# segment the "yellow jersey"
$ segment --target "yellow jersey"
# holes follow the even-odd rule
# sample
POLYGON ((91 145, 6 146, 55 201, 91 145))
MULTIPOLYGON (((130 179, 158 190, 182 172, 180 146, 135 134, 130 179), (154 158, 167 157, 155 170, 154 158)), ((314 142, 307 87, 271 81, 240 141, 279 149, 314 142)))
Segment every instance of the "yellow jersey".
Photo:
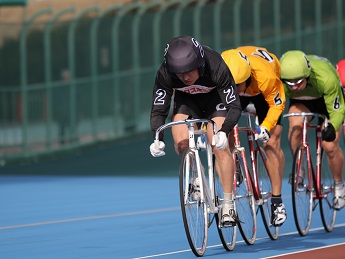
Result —
POLYGON ((236 48, 248 57, 251 68, 251 82, 245 91, 244 96, 254 96, 262 93, 269 106, 268 112, 264 120, 260 125, 266 127, 270 131, 274 127, 285 108, 286 101, 283 83, 280 79, 281 70, 278 58, 273 54, 269 52, 266 48, 253 46, 244 46, 236 48))

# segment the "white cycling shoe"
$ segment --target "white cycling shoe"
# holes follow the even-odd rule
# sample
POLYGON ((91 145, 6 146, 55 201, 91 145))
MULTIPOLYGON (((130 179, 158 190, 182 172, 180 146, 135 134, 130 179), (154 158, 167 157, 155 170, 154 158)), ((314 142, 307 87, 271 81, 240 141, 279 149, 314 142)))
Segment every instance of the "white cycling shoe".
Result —
POLYGON ((273 204, 271 205, 272 215, 271 220, 271 224, 276 227, 280 227, 285 221, 287 217, 286 211, 285 207, 283 203, 278 203, 280 204, 273 204))
POLYGON ((345 186, 343 185, 341 186, 335 186, 335 196, 333 202, 333 207, 335 210, 339 210, 345 207, 345 186))
POLYGON ((221 223, 223 227, 227 227, 236 226, 237 217, 234 209, 234 205, 232 202, 228 201, 222 203, 221 216, 221 223))
POLYGON ((196 177, 193 182, 192 196, 193 200, 197 201, 200 200, 200 195, 201 197, 200 190, 200 184, 199 179, 200 178, 196 177))

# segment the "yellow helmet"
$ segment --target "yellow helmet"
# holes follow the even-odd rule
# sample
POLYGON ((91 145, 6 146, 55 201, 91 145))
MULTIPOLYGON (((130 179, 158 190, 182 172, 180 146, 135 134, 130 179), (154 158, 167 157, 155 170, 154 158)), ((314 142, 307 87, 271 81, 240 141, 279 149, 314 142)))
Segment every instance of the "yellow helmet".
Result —
POLYGON ((240 51, 235 49, 233 49, 222 52, 221 55, 229 68, 231 72, 236 84, 239 84, 244 82, 250 77, 251 71, 250 63, 248 57, 240 51))

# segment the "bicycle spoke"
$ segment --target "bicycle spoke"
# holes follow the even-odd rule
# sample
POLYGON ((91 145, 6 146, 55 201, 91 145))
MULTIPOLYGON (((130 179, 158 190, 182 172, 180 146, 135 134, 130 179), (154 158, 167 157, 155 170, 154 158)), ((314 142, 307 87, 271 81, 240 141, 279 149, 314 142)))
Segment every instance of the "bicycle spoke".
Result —
POLYGON ((279 234, 279 227, 276 227, 271 224, 271 204, 272 190, 272 186, 268 171, 266 166, 266 161, 267 159, 266 154, 263 148, 259 147, 259 150, 256 151, 256 166, 258 174, 259 187, 262 203, 260 206, 260 210, 263 222, 267 233, 272 240, 277 239, 279 234))
MULTIPOLYGON (((217 226, 218 233, 223 246, 227 251, 232 251, 234 248, 236 243, 237 233, 237 226, 233 227, 221 227, 220 224, 220 220, 219 213, 215 214, 215 215, 217 226)), ((215 179, 214 179, 216 194, 216 205, 218 206, 222 203, 223 199, 223 191, 218 174, 217 172, 216 174, 216 169, 214 165, 215 175, 214 173, 215 179)))
POLYGON ((333 209, 334 189, 334 185, 333 176, 327 159, 327 155, 323 150, 322 154, 321 167, 321 194, 322 198, 320 201, 320 210, 322 222, 325 230, 329 232, 333 230, 336 218, 336 210, 333 209))
POLYGON ((312 216, 313 196, 313 181, 312 177, 308 176, 308 164, 307 155, 308 157, 307 149, 301 146, 296 150, 294 158, 293 166, 292 179, 292 199, 295 224, 298 231, 301 236, 306 236, 310 228, 311 220, 312 216))
POLYGON ((252 190, 251 181, 246 177, 244 164, 241 156, 239 153, 235 153, 236 173, 235 179, 236 183, 235 200, 237 213, 239 218, 241 222, 238 225, 242 236, 245 241, 248 245, 254 244, 256 237, 256 215, 255 202, 252 190))
POLYGON ((193 173, 193 168, 196 168, 195 163, 196 163, 195 158, 194 152, 187 150, 185 153, 181 162, 180 171, 180 194, 181 208, 184 225, 187 238, 190 246, 193 252, 197 256, 202 256, 205 252, 206 249, 208 225, 207 223, 208 219, 206 204, 200 196, 197 200, 193 194, 193 187, 195 176, 193 173))

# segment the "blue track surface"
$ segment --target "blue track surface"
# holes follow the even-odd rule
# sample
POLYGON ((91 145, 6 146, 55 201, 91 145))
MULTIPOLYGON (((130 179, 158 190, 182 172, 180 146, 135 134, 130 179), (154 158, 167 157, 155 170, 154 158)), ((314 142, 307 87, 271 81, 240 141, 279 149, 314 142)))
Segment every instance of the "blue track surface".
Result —
MULTIPOLYGON (((179 202, 177 177, 172 178, 106 177, 56 177, 0 176, 0 258, 157 258, 195 258, 194 254, 190 251, 184 231, 179 202)), ((285 178, 283 189, 283 197, 288 213, 288 219, 281 229, 280 237, 275 241, 271 241, 267 236, 259 216, 258 221, 258 239, 254 245, 250 246, 246 245, 239 234, 235 249, 231 252, 226 252, 221 245, 215 225, 210 226, 208 248, 204 257, 223 258, 227 256, 238 256, 242 259, 251 258, 261 258, 345 242, 345 210, 338 213, 335 229, 331 233, 327 233, 323 230, 318 207, 313 214, 312 229, 308 236, 304 237, 299 236, 294 225, 291 203, 290 186, 285 178)))

